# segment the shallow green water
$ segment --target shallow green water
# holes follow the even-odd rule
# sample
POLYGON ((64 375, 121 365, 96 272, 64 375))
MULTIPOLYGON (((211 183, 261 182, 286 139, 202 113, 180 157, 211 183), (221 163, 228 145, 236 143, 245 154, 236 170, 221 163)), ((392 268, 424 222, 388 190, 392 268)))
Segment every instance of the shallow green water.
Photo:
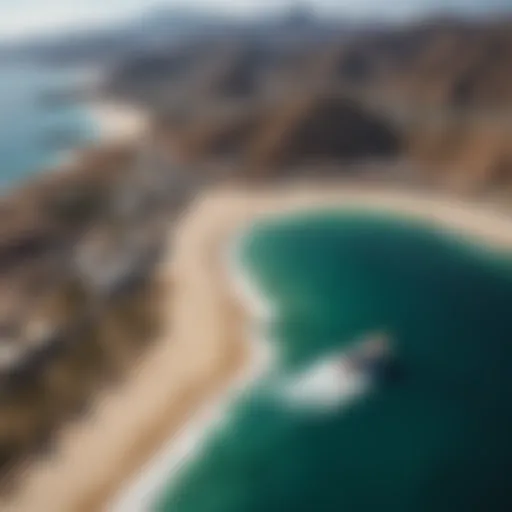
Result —
POLYGON ((155 510, 187 512, 362 511, 512 511, 512 260, 420 225, 387 217, 358 213, 323 212, 259 224, 244 241, 243 262, 262 290, 277 306, 279 314, 267 328, 279 352, 278 374, 288 373, 312 364, 315 359, 344 346, 368 331, 385 329, 392 335, 400 373, 396 379, 380 382, 373 391, 344 408, 322 413, 291 411, 273 395, 274 380, 269 376, 235 405, 226 424, 214 433, 200 454, 184 468, 174 486, 168 489, 155 510))

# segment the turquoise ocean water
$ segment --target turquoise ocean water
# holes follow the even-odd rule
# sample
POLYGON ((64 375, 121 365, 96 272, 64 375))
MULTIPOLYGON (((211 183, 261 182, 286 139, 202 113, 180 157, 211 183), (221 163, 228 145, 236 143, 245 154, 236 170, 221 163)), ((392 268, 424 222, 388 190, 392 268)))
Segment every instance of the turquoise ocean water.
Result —
POLYGON ((511 511, 512 502, 512 255, 500 255, 414 222, 366 213, 329 211, 259 223, 243 240, 242 262, 259 287, 277 305, 277 316, 264 328, 279 354, 278 366, 234 405, 225 424, 214 432, 198 455, 184 467, 155 504, 155 510, 169 512, 272 512, 295 511, 398 512, 511 511), (368 393, 345 407, 327 411, 291 410, 277 397, 275 375, 287 375, 312 365, 317 359, 349 345, 355 338, 374 330, 386 330, 392 337, 397 369, 393 378, 382 380, 368 393))
POLYGON ((65 69, 28 63, 0 63, 0 191, 24 181, 36 173, 59 162, 60 158, 69 150, 78 145, 94 140, 97 131, 94 122, 84 105, 65 102, 58 104, 45 102, 44 98, 56 91, 65 91, 77 83, 77 70, 65 69), (57 145, 54 139, 63 133, 66 138, 71 134, 71 138, 57 145))

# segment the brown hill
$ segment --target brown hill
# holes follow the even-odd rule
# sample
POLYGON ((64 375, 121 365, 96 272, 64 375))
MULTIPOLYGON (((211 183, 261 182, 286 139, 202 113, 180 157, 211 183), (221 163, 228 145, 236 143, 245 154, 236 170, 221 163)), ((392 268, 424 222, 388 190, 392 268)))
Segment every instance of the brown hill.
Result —
POLYGON ((472 31, 462 31, 452 34, 446 34, 442 37, 432 37, 422 49, 417 59, 407 72, 406 85, 414 98, 442 105, 460 107, 512 107, 512 27, 505 29, 495 27, 487 29, 476 29, 472 31))
POLYGON ((500 189, 512 187, 512 149, 510 145, 511 129, 508 125, 493 121, 478 119, 457 119, 432 125, 425 125, 410 133, 407 153, 412 160, 426 167, 429 178, 444 186, 453 186, 477 191, 491 188, 500 189))
POLYGON ((218 45, 210 49, 205 59, 197 69, 195 75, 190 77, 192 86, 197 85, 197 91, 202 94, 214 98, 245 98, 257 93, 259 80, 270 56, 260 47, 239 41, 218 45))
POLYGON ((222 120, 211 120, 200 124, 191 131, 184 135, 181 146, 184 155, 188 160, 199 159, 203 157, 214 158, 238 158, 242 156, 247 145, 257 128, 259 119, 256 115, 248 114, 247 115, 237 116, 222 120))
POLYGON ((237 100, 255 96, 259 90, 259 85, 266 68, 275 59, 274 55, 262 46, 250 43, 241 38, 235 40, 216 40, 208 43, 202 42, 184 44, 178 47, 137 57, 121 66, 114 72, 107 87, 108 91, 113 93, 117 96, 121 94, 149 106, 158 111, 164 108, 174 108, 179 107, 200 108, 210 101, 237 100))
POLYGON ((209 48, 202 43, 198 42, 179 45, 171 48, 166 48, 139 54, 119 64, 113 71, 105 87, 108 93, 112 93, 115 97, 124 96, 156 107, 168 90, 177 87, 203 59, 209 48))
POLYGON ((341 35, 337 42, 327 39, 295 46, 292 51, 275 42, 249 40, 241 36, 182 47, 171 51, 166 62, 139 63, 132 75, 139 92, 156 112, 171 113, 175 118, 166 129, 174 150, 189 161, 202 162, 212 159, 236 159, 241 168, 254 167, 270 168, 317 162, 337 162, 371 157, 382 158, 402 150, 413 162, 434 168, 441 177, 459 174, 470 183, 506 181, 510 165, 505 141, 511 132, 497 115, 506 117, 512 109, 512 22, 434 20, 413 26, 382 28, 360 32, 352 36, 341 35), (151 85, 144 90, 144 75, 151 85), (407 138, 397 135, 396 125, 407 138))
POLYGON ((392 96, 413 104, 423 103, 446 107, 499 107, 512 104, 512 23, 487 23, 473 24, 458 22, 445 23, 433 22, 429 24, 362 35, 349 42, 344 42, 326 47, 318 56, 316 67, 318 75, 328 82, 336 81, 344 87, 365 87, 382 94, 386 92, 392 96))
POLYGON ((333 164, 368 159, 387 158, 397 155, 401 148, 401 137, 393 126, 376 114, 364 108, 356 102, 336 94, 313 92, 277 102, 262 104, 257 107, 236 109, 230 112, 218 111, 210 115, 190 117, 185 121, 171 120, 164 129, 166 133, 166 144, 173 149, 174 154, 187 162, 202 163, 214 160, 235 163, 242 174, 248 169, 275 169, 295 165, 333 164))
POLYGON ((247 156, 248 163, 252 166, 263 167, 276 167, 296 164, 326 162, 344 162, 362 159, 391 157, 396 154, 400 147, 400 137, 388 123, 375 114, 371 113, 355 102, 340 96, 327 94, 310 96, 291 100, 274 111, 267 117, 250 145, 247 156))
POLYGON ((25 257, 37 259, 38 255, 53 247, 72 233, 78 234, 83 229, 103 214, 110 198, 113 194, 119 179, 128 167, 134 156, 134 149, 123 146, 111 146, 86 151, 66 170, 43 173, 2 199, 0 206, 0 266, 11 262, 22 263, 25 257))

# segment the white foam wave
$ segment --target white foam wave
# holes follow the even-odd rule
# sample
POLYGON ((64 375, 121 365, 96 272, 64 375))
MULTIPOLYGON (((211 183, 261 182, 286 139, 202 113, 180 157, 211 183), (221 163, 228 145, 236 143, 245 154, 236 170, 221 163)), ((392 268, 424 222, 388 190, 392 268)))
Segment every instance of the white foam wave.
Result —
POLYGON ((338 408, 364 393, 370 385, 370 379, 363 374, 352 370, 348 364, 344 364, 339 355, 321 361, 299 375, 288 379, 283 383, 279 392, 287 404, 294 407, 322 409, 329 409, 338 408))
POLYGON ((227 416, 229 408, 242 391, 259 378, 274 364, 275 352, 267 339, 258 334, 261 322, 268 322, 276 311, 265 297, 259 293, 253 281, 243 267, 239 258, 243 234, 235 237, 234 242, 228 245, 225 261, 234 295, 252 312, 253 318, 249 328, 248 339, 253 349, 250 366, 215 399, 206 404, 191 421, 186 424, 179 434, 172 437, 149 463, 144 466, 133 481, 128 482, 108 508, 112 512, 143 512, 152 510, 154 503, 165 488, 177 483, 176 476, 181 467, 199 451, 213 430, 220 427, 227 416))

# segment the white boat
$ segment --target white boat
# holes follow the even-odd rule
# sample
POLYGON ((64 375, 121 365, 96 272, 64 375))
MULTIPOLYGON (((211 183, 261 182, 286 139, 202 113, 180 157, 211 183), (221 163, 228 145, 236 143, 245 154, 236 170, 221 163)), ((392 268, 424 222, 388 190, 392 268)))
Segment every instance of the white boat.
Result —
POLYGON ((281 396, 289 405, 323 408, 337 407, 351 400, 367 391, 377 375, 387 364, 391 357, 391 350, 388 337, 381 334, 367 336, 361 341, 354 343, 353 347, 339 354, 325 358, 306 371, 284 382, 281 391, 281 396))

